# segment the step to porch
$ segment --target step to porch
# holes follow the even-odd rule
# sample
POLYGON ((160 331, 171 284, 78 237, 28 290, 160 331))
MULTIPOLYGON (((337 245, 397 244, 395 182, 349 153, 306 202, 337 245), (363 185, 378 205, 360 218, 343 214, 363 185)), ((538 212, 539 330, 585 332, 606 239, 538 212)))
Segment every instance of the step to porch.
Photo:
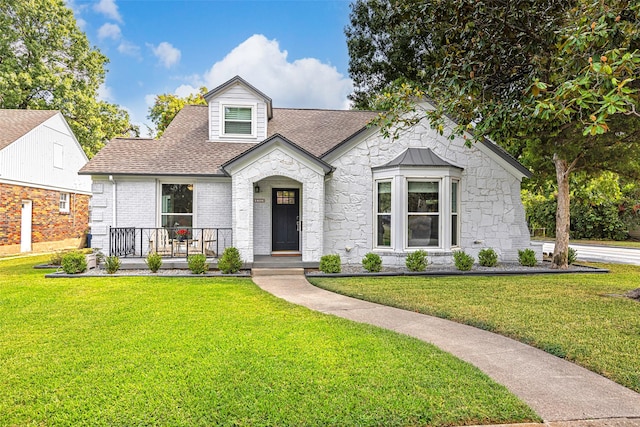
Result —
POLYGON ((266 276, 297 275, 304 275, 304 268, 252 268, 252 276, 266 276))

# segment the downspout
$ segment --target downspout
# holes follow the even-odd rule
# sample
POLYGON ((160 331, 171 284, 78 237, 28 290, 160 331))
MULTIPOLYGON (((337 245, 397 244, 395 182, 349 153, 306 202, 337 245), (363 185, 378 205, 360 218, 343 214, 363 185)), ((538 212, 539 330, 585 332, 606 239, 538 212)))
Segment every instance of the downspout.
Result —
POLYGON ((112 204, 113 202, 112 211, 112 216, 113 214, 112 222, 112 226, 113 228, 117 228, 117 207, 116 209, 117 201, 117 182, 113 179, 113 175, 109 175, 109 180, 112 184, 112 204))

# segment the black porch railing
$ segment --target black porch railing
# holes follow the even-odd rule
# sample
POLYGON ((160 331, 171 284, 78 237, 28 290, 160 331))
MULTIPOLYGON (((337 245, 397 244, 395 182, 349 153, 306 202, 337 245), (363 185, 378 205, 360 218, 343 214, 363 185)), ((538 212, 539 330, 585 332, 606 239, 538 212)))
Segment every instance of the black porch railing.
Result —
POLYGON ((202 228, 180 227, 148 228, 124 227, 114 228, 110 226, 109 235, 109 255, 121 257, 145 257, 150 253, 154 252, 166 257, 186 257, 193 254, 204 254, 208 257, 217 257, 228 247, 233 246, 232 229, 228 228, 202 228))

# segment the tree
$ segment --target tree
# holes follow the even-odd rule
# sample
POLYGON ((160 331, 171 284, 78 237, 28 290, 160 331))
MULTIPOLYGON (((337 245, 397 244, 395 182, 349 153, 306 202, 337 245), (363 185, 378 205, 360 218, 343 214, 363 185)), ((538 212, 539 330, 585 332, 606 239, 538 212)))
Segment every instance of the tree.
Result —
POLYGON ((149 108, 149 113, 148 117, 156 126, 155 132, 156 138, 160 137, 179 111, 186 105, 207 105, 204 96, 208 91, 204 86, 199 89, 199 94, 190 94, 184 97, 180 97, 173 94, 162 94, 156 96, 153 106, 149 108))
POLYGON ((0 108, 27 109, 54 109, 62 112, 89 158, 94 154, 112 137, 128 134, 138 135, 138 129, 131 125, 128 113, 117 106, 97 99, 98 89, 105 79, 105 69, 108 59, 96 49, 90 46, 85 34, 79 30, 72 11, 66 6, 63 0, 0 0, 0 26, 2 33, 0 40, 0 108))
POLYGON ((638 174, 640 123, 637 112, 640 101, 638 93, 640 66, 640 2, 620 0, 606 2, 586 0, 489 0, 482 2, 467 0, 418 1, 398 0, 381 9, 381 1, 359 1, 354 4, 347 34, 351 58, 350 69, 356 84, 354 99, 374 99, 371 92, 378 92, 377 106, 389 110, 378 119, 385 133, 414 123, 427 115, 433 126, 443 132, 445 113, 457 121, 452 135, 472 131, 475 139, 488 137, 501 143, 540 175, 554 172, 558 185, 558 202, 554 266, 566 269, 569 231, 569 175, 576 170, 598 171, 609 170, 628 175, 638 174), (402 46, 394 44, 398 34, 416 34, 414 51, 419 57, 409 63, 419 65, 419 70, 407 69, 393 52, 402 46), (415 98, 425 96, 435 101, 436 110, 424 112, 416 110, 415 98), (368 40, 381 40, 385 38, 391 44, 382 49, 364 50, 360 47, 368 40), (385 81, 386 89, 380 93, 385 74, 370 71, 396 69, 396 81, 385 81))

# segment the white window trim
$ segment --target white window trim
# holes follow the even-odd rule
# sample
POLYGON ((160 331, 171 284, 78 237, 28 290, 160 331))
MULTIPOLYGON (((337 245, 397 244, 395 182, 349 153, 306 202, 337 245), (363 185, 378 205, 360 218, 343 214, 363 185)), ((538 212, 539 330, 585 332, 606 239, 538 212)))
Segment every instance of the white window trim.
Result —
POLYGON ((174 184, 193 185, 193 189, 192 191, 193 197, 192 206, 192 228, 198 228, 197 219, 197 185, 195 180, 176 179, 172 180, 157 180, 157 216, 156 220, 157 228, 162 228, 162 218, 163 214, 162 209, 162 184, 174 184))
POLYGON ((219 137, 223 139, 257 139, 257 110, 258 106, 257 103, 248 103, 226 102, 219 102, 219 137), (224 113, 225 107, 247 108, 251 108, 251 134, 235 134, 225 133, 225 115, 224 113))
POLYGON ((393 225, 395 217, 394 215, 395 207, 395 196, 396 190, 394 187, 394 179, 391 177, 374 179, 374 222, 373 226, 374 228, 373 241, 374 243, 373 248, 381 250, 391 250, 394 246, 395 235, 393 225), (378 211, 378 199, 379 195, 378 190, 378 184, 388 182, 391 184, 391 204, 389 213, 380 214, 378 211), (389 215, 391 218, 390 225, 390 233, 391 237, 389 246, 379 245, 378 241, 378 229, 377 231, 378 223, 378 217, 381 215, 389 215))
POLYGON ((394 167, 387 169, 373 171, 372 238, 372 247, 375 252, 407 253, 422 249, 431 252, 441 252, 460 247, 461 237, 461 204, 462 180, 461 171, 455 168, 438 168, 426 167, 422 168, 408 167, 394 167), (439 182, 439 246, 408 247, 408 181, 416 181, 439 182), (384 181, 391 181, 392 200, 391 215, 391 246, 377 246, 377 184, 384 181), (451 181, 458 181, 458 245, 451 245, 451 181))
POLYGON ((449 211, 450 223, 449 228, 450 232, 449 239, 449 243, 452 248, 460 248, 461 232, 461 225, 460 218, 461 214, 460 210, 461 202, 461 181, 459 177, 450 177, 448 186, 449 196, 451 193, 451 188, 454 182, 457 183, 457 192, 456 196, 457 204, 457 212, 455 212, 457 225, 457 234, 458 240, 456 244, 451 243, 451 227, 453 223, 452 218, 454 214, 451 209, 451 200, 449 200, 449 211))
POLYGON ((61 192, 59 196, 58 202, 59 210, 60 213, 70 213, 70 195, 69 193, 61 192), (66 196, 64 202, 64 207, 62 206, 63 200, 63 196, 66 196))
POLYGON ((404 180, 403 194, 402 192, 403 202, 402 208, 403 214, 403 231, 404 247, 405 251, 413 251, 421 249, 436 249, 434 250, 443 249, 443 208, 447 209, 443 204, 443 197, 442 190, 444 177, 440 176, 439 177, 417 176, 413 177, 405 175, 404 180), (408 211, 408 200, 409 182, 423 182, 438 183, 438 212, 427 212, 417 213, 408 211), (409 246, 409 233, 408 229, 409 219, 409 215, 428 216, 438 216, 438 245, 434 246, 409 246))

